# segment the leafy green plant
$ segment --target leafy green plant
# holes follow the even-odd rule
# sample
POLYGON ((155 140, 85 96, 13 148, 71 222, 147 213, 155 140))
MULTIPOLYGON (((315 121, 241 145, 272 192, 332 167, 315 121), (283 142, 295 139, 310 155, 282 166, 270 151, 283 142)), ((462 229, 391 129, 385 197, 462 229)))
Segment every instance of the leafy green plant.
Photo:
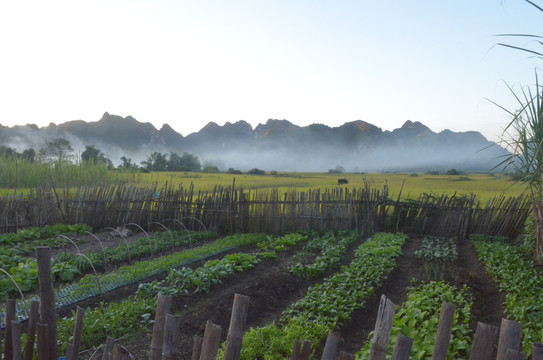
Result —
POLYGON ((494 280, 505 294, 505 312, 510 319, 523 324, 523 349, 526 354, 531 353, 531 347, 534 342, 540 342, 543 331, 543 300, 540 296, 543 292, 543 277, 539 270, 534 267, 533 261, 528 259, 520 248, 504 241, 489 238, 494 241, 485 241, 480 238, 471 237, 478 253, 479 259, 485 266, 487 272, 494 280))
MULTIPOLYGON (((442 302, 448 302, 456 305, 451 334, 451 338, 447 355, 447 359, 468 359, 471 346, 471 339, 472 335, 469 327, 470 313, 473 301, 466 287, 459 289, 443 282, 431 282, 420 284, 409 288, 407 301, 400 306, 395 315, 391 335, 392 340, 389 345, 388 353, 391 357, 395 339, 400 333, 414 339, 411 353, 414 360, 428 359, 432 357, 442 302)), ((362 350, 356 354, 356 359, 368 359, 371 344, 369 340, 362 350)), ((369 339, 373 336, 371 332, 369 339)))

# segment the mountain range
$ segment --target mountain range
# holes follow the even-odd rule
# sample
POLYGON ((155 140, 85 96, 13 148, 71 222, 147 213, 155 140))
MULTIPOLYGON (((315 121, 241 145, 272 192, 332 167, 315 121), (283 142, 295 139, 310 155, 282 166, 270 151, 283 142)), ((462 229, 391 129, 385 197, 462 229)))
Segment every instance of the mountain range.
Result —
POLYGON ((436 133, 420 122, 406 121, 403 126, 392 131, 385 131, 370 123, 360 120, 349 122, 337 127, 318 124, 300 127, 286 120, 269 119, 265 124, 259 124, 254 128, 244 120, 233 123, 226 122, 223 127, 211 121, 198 132, 183 136, 166 124, 157 130, 152 124, 139 122, 131 116, 123 117, 110 114, 106 112, 99 121, 89 122, 78 120, 66 122, 58 125, 52 123, 42 128, 32 124, 9 127, 0 125, 0 144, 12 147, 19 151, 29 148, 40 149, 47 141, 60 137, 68 139, 76 150, 83 151, 86 145, 94 145, 115 163, 119 164, 121 156, 129 157, 137 163, 147 158, 152 152, 175 153, 189 152, 195 154, 203 163, 217 166, 222 170, 230 168, 245 170, 252 168, 283 171, 325 171, 341 166, 348 171, 372 172, 391 171, 441 171, 454 168, 465 171, 487 171, 493 168, 507 151, 475 131, 457 132, 446 130, 436 133))

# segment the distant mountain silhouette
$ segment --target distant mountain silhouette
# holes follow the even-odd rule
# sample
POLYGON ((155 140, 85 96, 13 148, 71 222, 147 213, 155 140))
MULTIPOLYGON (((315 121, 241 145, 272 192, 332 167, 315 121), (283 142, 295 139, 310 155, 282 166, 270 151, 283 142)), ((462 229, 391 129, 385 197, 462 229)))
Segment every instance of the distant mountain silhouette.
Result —
POLYGON ((244 120, 221 126, 211 121, 199 131, 184 137, 165 123, 159 131, 151 123, 142 123, 130 116, 124 117, 110 114, 106 112, 98 122, 87 122, 80 120, 71 121, 56 125, 52 123, 45 127, 39 128, 35 125, 7 127, 0 125, 0 144, 13 147, 20 151, 31 147, 39 150, 50 139, 62 137, 71 141, 75 149, 84 150, 85 145, 94 145, 107 155, 113 162, 118 163, 121 156, 129 157, 138 163, 154 151, 163 152, 192 152, 203 161, 223 169, 234 168, 244 170, 255 168, 284 171, 326 171, 339 165, 350 171, 418 171, 456 169, 466 171, 488 171, 500 161, 496 159, 507 151, 488 140, 477 131, 453 132, 447 129, 437 134, 420 122, 406 121, 402 127, 391 131, 385 131, 370 123, 360 120, 348 122, 338 127, 317 124, 301 127, 286 120, 269 119, 265 124, 260 124, 254 128, 244 120))

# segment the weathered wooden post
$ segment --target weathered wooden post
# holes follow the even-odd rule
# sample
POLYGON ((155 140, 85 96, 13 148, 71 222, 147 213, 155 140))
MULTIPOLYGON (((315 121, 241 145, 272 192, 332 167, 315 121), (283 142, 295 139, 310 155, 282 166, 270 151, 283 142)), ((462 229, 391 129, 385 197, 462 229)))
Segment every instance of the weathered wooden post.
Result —
POLYGON ((51 249, 48 247, 40 246, 36 248, 36 256, 38 268, 39 295, 40 299, 40 322, 48 325, 49 337, 48 335, 49 347, 49 360, 58 360, 57 335, 57 316, 55 302, 55 297, 52 280, 51 263, 51 249))
POLYGON ((21 333, 22 335, 22 324, 15 322, 17 321, 13 321, 11 322, 12 334, 12 347, 13 355, 12 359, 15 360, 22 360, 21 333))
POLYGON ((523 352, 514 350, 512 349, 508 349, 505 356, 505 360, 524 360, 526 359, 526 355, 523 352))
POLYGON ((543 344, 541 343, 537 343, 537 342, 532 344, 532 360, 543 360, 543 344))
POLYGON ((165 319, 163 331, 163 336, 162 355, 161 360, 167 360, 176 359, 178 355, 177 346, 176 348, 177 343, 179 330, 181 321, 181 317, 167 314, 165 319))
POLYGON ((115 340, 112 338, 108 336, 106 340, 106 344, 105 344, 103 356, 102 355, 102 360, 112 360, 113 355, 113 351, 115 344, 115 340))
POLYGON ((436 339, 432 356, 432 360, 445 360, 447 355, 450 339, 454 316, 455 309, 455 305, 447 302, 443 302, 439 320, 437 333, 436 335, 436 339))
POLYGON ((38 323, 37 326, 37 360, 50 360, 49 341, 49 333, 48 324, 38 323))
POLYGON ((67 346, 66 353, 68 360, 78 360, 79 355, 79 351, 81 340, 82 331, 85 312, 85 310, 78 306, 76 310, 76 317, 74 329, 73 341, 70 347, 67 346))
POLYGON ((193 347, 191 360, 199 360, 201 352, 202 346, 203 338, 199 336, 195 336, 194 338, 194 342, 193 347))
POLYGON ((491 360, 495 358, 494 355, 496 352, 498 341, 499 330, 496 326, 484 324, 485 323, 478 322, 475 335, 471 353, 470 354, 470 360, 491 360))
POLYGON ((412 349, 413 339, 409 337, 402 334, 399 334, 396 341, 392 355, 391 360, 408 360, 412 349))
POLYGON ((371 344, 369 360, 385 360, 388 348, 389 340, 394 318, 396 305, 383 294, 381 298, 378 310, 375 328, 371 344))
POLYGON ((298 360, 300 359, 301 351, 301 341, 295 339, 292 352, 291 360, 298 360))
POLYGON ((33 359, 35 339, 36 335, 36 329, 38 321, 39 313, 39 301, 33 300, 31 303, 27 333, 27 338, 24 353, 24 360, 31 360, 33 359))
POLYGON ((300 359, 301 360, 308 360, 311 354, 311 345, 312 345, 311 341, 304 341, 301 352, 300 359))
POLYGON ((520 344, 522 332, 522 326, 520 323, 516 322, 506 319, 502 319, 500 330, 498 346, 497 355, 496 360, 506 360, 507 349, 511 349, 516 351, 520 351, 520 344))
POLYGON ((350 353, 348 353, 344 351, 340 351, 338 359, 341 360, 355 360, 355 355, 350 353))
POLYGON ((131 358, 129 352, 123 347, 118 344, 115 344, 113 348, 112 357, 113 360, 130 360, 131 358))
POLYGON ((337 349, 340 337, 340 336, 339 332, 333 331, 329 331, 323 352, 321 359, 322 360, 333 360, 335 356, 337 349))
POLYGON ((225 360, 239 360, 242 344, 243 336, 249 305, 250 297, 235 293, 232 311, 229 329, 226 341, 226 347, 224 355, 225 360))
POLYGON ((170 309, 172 298, 171 296, 165 295, 159 292, 156 308, 155 323, 154 321, 153 329, 151 345, 151 349, 150 360, 160 360, 162 357, 162 350, 164 334, 164 325, 166 320, 166 316, 170 309))
POLYGON ((4 359, 13 359, 13 349, 12 338, 13 340, 11 323, 15 320, 16 314, 16 301, 13 299, 9 299, 6 301, 5 324, 5 329, 4 334, 5 332, 4 341, 5 339, 4 348, 4 359))
POLYGON ((222 331, 221 326, 215 324, 209 320, 208 320, 206 324, 202 345, 202 348, 200 356, 200 360, 215 360, 218 350, 220 343, 220 339, 222 331))

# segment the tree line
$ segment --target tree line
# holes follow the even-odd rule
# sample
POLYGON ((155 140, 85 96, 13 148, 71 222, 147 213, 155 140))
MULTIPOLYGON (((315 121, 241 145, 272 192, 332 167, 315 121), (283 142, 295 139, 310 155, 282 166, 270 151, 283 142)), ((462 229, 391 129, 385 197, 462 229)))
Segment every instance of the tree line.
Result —
MULTIPOLYGON (((20 153, 10 147, 0 145, 0 158, 19 159, 28 161, 30 163, 51 163, 55 164, 64 163, 76 163, 80 160, 83 163, 91 163, 105 166, 113 171, 114 167, 113 163, 103 152, 93 145, 86 145, 84 151, 77 157, 73 147, 69 140, 62 138, 57 138, 50 141, 46 142, 44 146, 36 151, 34 148, 27 149, 20 153)), ((143 161, 138 164, 133 162, 131 158, 124 156, 120 158, 121 162, 116 168, 120 170, 139 171, 198 171, 202 170, 202 164, 196 155, 187 152, 180 154, 173 152, 168 153, 153 152, 143 161)))

